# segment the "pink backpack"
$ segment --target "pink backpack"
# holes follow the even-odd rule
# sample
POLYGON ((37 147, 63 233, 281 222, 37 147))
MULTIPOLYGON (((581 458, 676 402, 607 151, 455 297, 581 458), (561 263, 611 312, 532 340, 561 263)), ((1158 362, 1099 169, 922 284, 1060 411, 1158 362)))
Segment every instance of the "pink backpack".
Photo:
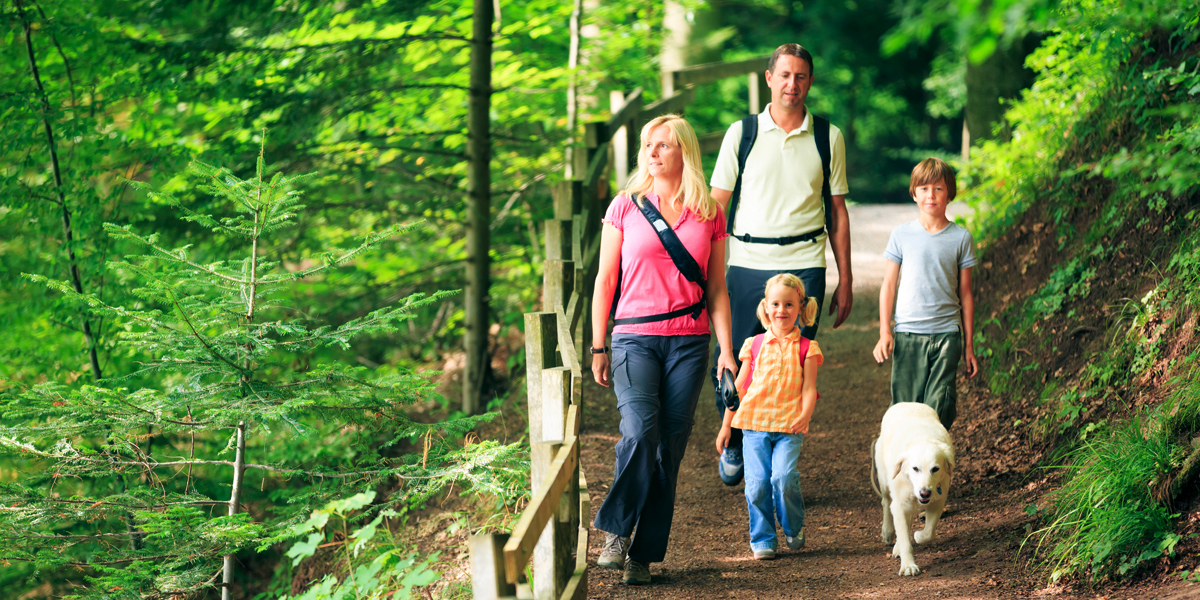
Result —
MULTIPOLYGON (((753 378, 755 362, 765 338, 765 333, 757 334, 752 343, 750 360, 748 362, 748 366, 747 377, 745 383, 745 390, 749 390, 753 378)), ((801 356, 801 365, 803 365, 807 357, 810 345, 810 339, 801 336, 800 348, 801 356)), ((821 397, 818 392, 817 399, 821 397)))

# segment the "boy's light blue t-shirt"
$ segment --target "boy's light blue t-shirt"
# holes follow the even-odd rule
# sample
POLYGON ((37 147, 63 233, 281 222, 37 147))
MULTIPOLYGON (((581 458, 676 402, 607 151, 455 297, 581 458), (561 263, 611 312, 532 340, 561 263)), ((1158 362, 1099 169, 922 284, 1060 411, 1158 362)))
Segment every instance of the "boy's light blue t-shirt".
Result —
POLYGON ((961 307, 958 295, 959 271, 976 265, 972 236, 966 229, 952 222, 936 234, 931 234, 922 227, 918 220, 900 225, 893 230, 884 253, 885 258, 902 266, 895 307, 896 332, 931 334, 959 331, 961 307))

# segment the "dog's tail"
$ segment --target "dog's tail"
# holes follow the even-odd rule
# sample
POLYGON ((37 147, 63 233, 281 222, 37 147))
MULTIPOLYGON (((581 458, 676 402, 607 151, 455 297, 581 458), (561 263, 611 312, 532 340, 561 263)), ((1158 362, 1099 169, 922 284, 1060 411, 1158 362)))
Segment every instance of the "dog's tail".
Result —
POLYGON ((871 443, 870 460, 870 475, 872 488, 878 496, 883 497, 882 491, 879 483, 875 459, 876 455, 876 449, 879 439, 877 438, 871 443))

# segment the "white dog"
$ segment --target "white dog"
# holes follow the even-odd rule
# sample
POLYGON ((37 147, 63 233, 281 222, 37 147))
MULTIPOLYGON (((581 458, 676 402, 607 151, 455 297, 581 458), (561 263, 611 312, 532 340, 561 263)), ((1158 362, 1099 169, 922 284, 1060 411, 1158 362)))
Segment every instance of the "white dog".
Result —
POLYGON ((881 498, 882 510, 882 538, 885 543, 895 543, 892 555, 901 557, 900 576, 916 575, 921 571, 915 562, 909 534, 912 521, 922 511, 925 515, 925 528, 912 536, 919 545, 934 541, 938 520, 945 507, 954 466, 954 450, 950 436, 940 422, 936 411, 925 404, 906 402, 891 406, 882 420, 880 437, 872 444, 872 485, 881 498))

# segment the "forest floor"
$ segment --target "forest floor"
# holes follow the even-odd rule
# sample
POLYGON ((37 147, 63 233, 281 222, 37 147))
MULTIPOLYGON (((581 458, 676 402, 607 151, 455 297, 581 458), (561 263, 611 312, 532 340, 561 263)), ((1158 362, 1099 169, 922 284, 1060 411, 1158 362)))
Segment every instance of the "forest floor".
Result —
MULTIPOLYGON (((899 562, 880 538, 880 503, 869 482, 869 447, 889 402, 890 365, 877 366, 870 353, 878 337, 878 288, 882 273, 881 254, 891 228, 916 216, 914 205, 852 206, 851 221, 854 234, 855 302, 851 319, 834 331, 831 318, 825 314, 818 338, 826 357, 818 382, 822 394, 801 457, 801 476, 806 509, 806 547, 799 551, 782 550, 775 561, 754 561, 749 546, 748 519, 742 484, 727 488, 717 477, 714 439, 720 424, 710 390, 702 394, 696 414, 696 423, 680 473, 671 541, 665 561, 651 566, 652 586, 628 586, 621 583, 621 571, 592 568, 589 577, 589 598, 927 598, 932 599, 1041 597, 1181 600, 1200 597, 1200 586, 1162 577, 1123 587, 1107 587, 1087 593, 1047 584, 1044 573, 1028 570, 1016 555, 1035 519, 1025 512, 1054 486, 1051 472, 1034 468, 1035 456, 1010 443, 1018 437, 1007 431, 994 399, 960 379, 959 416, 951 431, 956 441, 958 464, 946 514, 933 544, 916 547, 915 558, 922 571, 917 577, 898 577, 899 562)), ((594 516, 611 484, 619 420, 612 391, 591 383, 585 391, 582 462, 588 480, 594 516)), ((588 560, 594 565, 601 548, 603 533, 592 529, 588 560)), ((836 274, 831 273, 829 290, 836 284, 836 274)))

